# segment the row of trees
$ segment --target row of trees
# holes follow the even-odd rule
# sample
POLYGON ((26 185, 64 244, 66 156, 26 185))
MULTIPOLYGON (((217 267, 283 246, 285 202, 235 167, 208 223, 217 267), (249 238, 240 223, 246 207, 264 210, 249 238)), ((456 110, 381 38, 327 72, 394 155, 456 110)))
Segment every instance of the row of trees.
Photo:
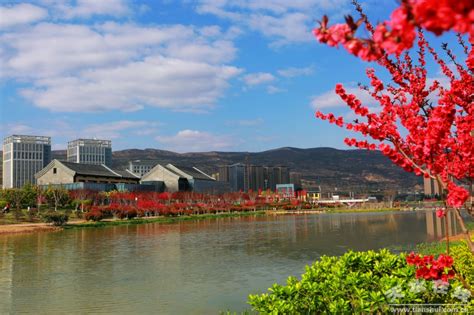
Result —
POLYGON ((69 191, 57 186, 42 188, 31 185, 25 185, 22 189, 13 188, 0 191, 0 204, 2 208, 8 203, 11 209, 18 212, 22 209, 34 208, 39 211, 44 208, 57 210, 62 209, 74 210, 87 213, 86 217, 95 218, 114 216, 120 218, 129 218, 140 216, 197 214, 236 211, 254 211, 261 209, 281 208, 285 209, 312 208, 312 205, 293 198, 288 200, 288 196, 269 191, 263 191, 234 192, 217 195, 189 192, 161 192, 102 192, 90 190, 73 190, 69 191))
POLYGON ((63 207, 71 204, 73 200, 67 190, 56 187, 49 187, 46 189, 42 189, 37 186, 28 184, 21 188, 2 189, 0 192, 0 205, 2 209, 8 204, 12 210, 20 211, 21 209, 32 208, 36 208, 39 210, 45 206, 57 210, 58 207, 63 207))

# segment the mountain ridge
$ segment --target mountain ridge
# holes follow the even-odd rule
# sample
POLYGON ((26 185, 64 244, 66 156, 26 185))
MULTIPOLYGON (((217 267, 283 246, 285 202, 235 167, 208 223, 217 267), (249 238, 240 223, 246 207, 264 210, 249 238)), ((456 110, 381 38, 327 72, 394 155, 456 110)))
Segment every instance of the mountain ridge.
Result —
MULTIPOLYGON (((126 149, 113 152, 113 167, 120 168, 126 168, 131 160, 154 160, 158 163, 165 164, 169 163, 195 166, 210 174, 218 173, 218 166, 238 163, 247 163, 256 165, 277 166, 285 165, 289 167, 290 171, 300 173, 303 179, 313 181, 322 186, 325 191, 334 189, 356 191, 379 190, 408 190, 421 189, 422 179, 410 173, 406 173, 378 151, 356 150, 342 150, 328 147, 310 148, 283 147, 259 152, 232 152, 218 151, 178 153, 170 151, 152 148, 142 149, 126 149)), ((52 158, 66 159, 66 150, 52 150, 52 158)))

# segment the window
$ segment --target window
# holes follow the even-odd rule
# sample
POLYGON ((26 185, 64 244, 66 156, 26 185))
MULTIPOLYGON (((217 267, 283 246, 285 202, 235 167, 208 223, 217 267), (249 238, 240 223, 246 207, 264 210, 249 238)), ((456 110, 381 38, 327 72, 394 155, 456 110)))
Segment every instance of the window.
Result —
POLYGON ((53 168, 53 174, 57 174, 57 168, 53 168))

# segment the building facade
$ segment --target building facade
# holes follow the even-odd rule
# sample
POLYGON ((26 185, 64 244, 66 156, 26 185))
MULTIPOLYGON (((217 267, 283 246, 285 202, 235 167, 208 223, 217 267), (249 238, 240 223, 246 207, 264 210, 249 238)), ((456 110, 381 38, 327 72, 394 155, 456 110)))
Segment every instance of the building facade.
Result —
POLYGON ((225 182, 229 182, 229 166, 227 165, 223 165, 225 166, 219 166, 218 171, 218 180, 221 181, 225 182))
POLYGON ((246 190, 245 183, 246 166, 244 164, 240 163, 235 163, 237 164, 229 165, 228 170, 229 168, 229 183, 232 190, 233 191, 242 191, 246 190))
POLYGON ((153 167, 153 169, 142 177, 141 183, 145 184, 159 181, 164 183, 164 190, 168 192, 182 192, 186 191, 190 192, 218 194, 230 191, 229 184, 224 182, 221 182, 216 180, 199 169, 195 167, 179 166, 168 164, 165 166, 158 164, 153 167))
POLYGON ((219 180, 229 182, 232 191, 246 191, 251 190, 256 191, 269 189, 273 191, 275 190, 277 184, 286 184, 290 183, 290 177, 289 168, 285 166, 271 166, 248 165, 240 163, 219 167, 219 180))
POLYGON ((424 178, 424 192, 425 196, 434 197, 440 197, 441 195, 440 187, 438 183, 433 179, 429 177, 430 178, 424 178))
POLYGON ((270 167, 264 167, 264 174, 266 182, 265 187, 265 189, 269 189, 273 191, 276 189, 276 185, 279 184, 286 184, 290 182, 289 174, 289 170, 288 167, 282 166, 272 166, 270 167))
POLYGON ((67 161, 69 162, 85 164, 94 164, 98 165, 103 164, 107 166, 111 166, 112 162, 112 145, 110 140, 86 139, 77 139, 72 141, 68 142, 67 155, 67 161))
POLYGON ((141 177, 153 169, 153 167, 157 165, 158 163, 157 161, 149 160, 136 160, 132 161, 129 161, 129 165, 127 169, 133 173, 141 177))
POLYGON ((13 135, 4 139, 3 146, 3 188, 20 188, 28 183, 35 184, 35 174, 46 166, 51 160, 51 137, 24 135, 13 135))

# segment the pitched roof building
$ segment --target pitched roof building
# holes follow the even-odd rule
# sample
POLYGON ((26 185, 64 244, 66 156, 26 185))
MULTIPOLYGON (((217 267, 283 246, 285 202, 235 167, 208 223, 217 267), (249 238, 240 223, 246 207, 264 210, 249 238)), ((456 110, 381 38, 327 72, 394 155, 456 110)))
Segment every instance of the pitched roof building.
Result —
POLYGON ((80 182, 89 183, 123 183, 138 184, 140 180, 140 177, 126 170, 118 170, 110 168, 104 165, 84 164, 54 160, 35 175, 36 180, 38 185, 55 185, 68 184, 80 182))
POLYGON ((229 184, 224 182, 219 182, 196 167, 182 166, 177 166, 170 164, 163 166, 158 164, 149 172, 143 176, 141 182, 144 183, 159 181, 165 182, 164 183, 166 191, 172 192, 183 191, 191 191, 203 193, 212 193, 216 194, 229 191, 229 184))

